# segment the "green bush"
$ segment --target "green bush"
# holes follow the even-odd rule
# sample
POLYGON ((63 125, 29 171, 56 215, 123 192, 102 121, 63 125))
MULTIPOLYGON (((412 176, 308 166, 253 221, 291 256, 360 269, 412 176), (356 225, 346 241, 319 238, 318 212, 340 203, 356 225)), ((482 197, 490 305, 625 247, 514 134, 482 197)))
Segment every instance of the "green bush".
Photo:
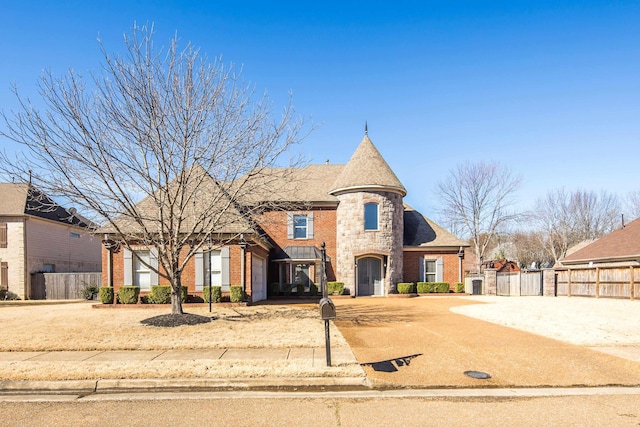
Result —
POLYGON ((241 302, 243 299, 243 293, 242 286, 230 286, 230 301, 233 302, 241 302))
POLYGON ((101 303, 106 304, 112 304, 114 301, 114 288, 112 287, 100 287, 99 290, 99 296, 101 303))
POLYGON ((272 296, 278 296, 280 293, 280 283, 276 282, 272 282, 270 285, 269 289, 270 293, 269 295, 272 296))
POLYGON ((123 286, 118 290, 117 297, 119 302, 123 304, 137 304, 140 291, 140 289, 138 286, 123 286))
POLYGON ((411 294, 416 293, 416 285, 413 283, 398 283, 397 285, 397 289, 400 294, 411 294))
POLYGON ((344 283, 342 282, 327 282, 327 291, 328 295, 342 295, 344 292, 344 283))
POLYGON ((318 293, 318 287, 315 283, 311 283, 310 286, 309 290, 309 294, 312 296, 316 296, 318 293))
POLYGON ((145 299, 147 303, 152 304, 169 304, 171 301, 171 286, 151 286, 151 292, 147 295, 145 299))
POLYGON ((449 283, 445 282, 418 282, 417 287, 417 291, 419 294, 434 293, 449 293, 449 283))
POLYGON ((298 296, 300 296, 304 295, 304 288, 305 288, 304 284, 296 284, 296 292, 298 296))
POLYGON ((459 282, 455 284, 455 292, 458 293, 464 293, 465 291, 465 287, 464 283, 460 282, 459 282))
POLYGON ((96 295, 98 295, 99 290, 97 286, 93 284, 89 284, 84 286, 81 291, 83 296, 86 300, 91 300, 95 299, 96 295))
POLYGON ((203 298, 206 303, 210 302, 210 295, 211 297, 211 302, 216 303, 220 303, 222 300, 222 295, 221 286, 204 286, 203 291, 203 298))

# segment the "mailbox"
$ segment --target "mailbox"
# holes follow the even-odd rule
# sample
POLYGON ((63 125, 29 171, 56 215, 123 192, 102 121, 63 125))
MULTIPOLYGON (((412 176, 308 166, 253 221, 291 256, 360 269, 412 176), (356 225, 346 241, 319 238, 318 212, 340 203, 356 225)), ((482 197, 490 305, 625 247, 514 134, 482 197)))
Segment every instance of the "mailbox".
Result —
POLYGON ((319 302, 320 313, 322 320, 331 320, 336 318, 336 311, 335 306, 330 298, 322 298, 319 302))

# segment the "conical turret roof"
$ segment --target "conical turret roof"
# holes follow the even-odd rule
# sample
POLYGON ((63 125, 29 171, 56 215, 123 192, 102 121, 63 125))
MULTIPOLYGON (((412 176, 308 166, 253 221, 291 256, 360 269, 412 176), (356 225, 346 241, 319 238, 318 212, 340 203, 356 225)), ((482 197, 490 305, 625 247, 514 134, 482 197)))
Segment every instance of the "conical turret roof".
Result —
POLYGON ((363 139, 350 159, 338 176, 329 194, 334 195, 344 192, 362 190, 379 190, 395 192, 405 196, 407 191, 369 138, 366 133, 363 139))

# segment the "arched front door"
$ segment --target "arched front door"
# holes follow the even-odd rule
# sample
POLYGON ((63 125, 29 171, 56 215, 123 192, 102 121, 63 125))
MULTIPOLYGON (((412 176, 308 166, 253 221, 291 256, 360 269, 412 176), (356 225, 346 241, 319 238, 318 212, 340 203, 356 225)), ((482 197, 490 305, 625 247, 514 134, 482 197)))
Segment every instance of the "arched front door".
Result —
POLYGON ((366 257, 358 259, 357 263, 358 283, 357 287, 359 296, 376 295, 383 295, 382 276, 382 263, 381 259, 373 257, 366 257))

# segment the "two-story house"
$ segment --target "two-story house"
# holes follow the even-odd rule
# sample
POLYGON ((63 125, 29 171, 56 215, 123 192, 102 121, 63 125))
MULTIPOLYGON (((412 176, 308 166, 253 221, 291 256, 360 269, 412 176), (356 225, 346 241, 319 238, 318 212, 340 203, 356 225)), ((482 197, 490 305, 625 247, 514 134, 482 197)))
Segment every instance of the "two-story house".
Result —
MULTIPOLYGON (((303 284, 307 290, 320 283, 321 245, 325 243, 327 259, 327 280, 343 282, 349 293, 355 296, 388 295, 396 292, 396 284, 402 282, 434 281, 454 283, 461 280, 461 266, 464 250, 468 245, 404 203, 407 191, 366 134, 346 165, 320 164, 286 171, 280 174, 276 168, 269 173, 273 202, 287 202, 288 210, 276 209, 262 213, 253 219, 258 229, 243 231, 240 237, 223 247, 199 252, 182 276, 182 284, 189 286, 189 294, 198 295, 207 284, 220 285, 225 292, 232 285, 242 285, 249 300, 253 302, 266 299, 268 286, 284 291, 293 284, 303 284)), ((103 248, 103 283, 116 288, 123 285, 140 285, 143 292, 155 284, 166 284, 145 264, 155 267, 153 251, 143 247, 135 257, 128 249, 110 246, 103 248)), ((105 235, 105 241, 118 240, 105 235)), ((239 230, 228 230, 230 235, 239 230)))
POLYGON ((90 233, 88 221, 81 217, 72 209, 68 210, 60 206, 44 194, 28 184, 0 183, 0 287, 21 299, 28 299, 30 295, 30 283, 31 273, 42 272, 94 272, 101 270, 101 241, 90 233))

